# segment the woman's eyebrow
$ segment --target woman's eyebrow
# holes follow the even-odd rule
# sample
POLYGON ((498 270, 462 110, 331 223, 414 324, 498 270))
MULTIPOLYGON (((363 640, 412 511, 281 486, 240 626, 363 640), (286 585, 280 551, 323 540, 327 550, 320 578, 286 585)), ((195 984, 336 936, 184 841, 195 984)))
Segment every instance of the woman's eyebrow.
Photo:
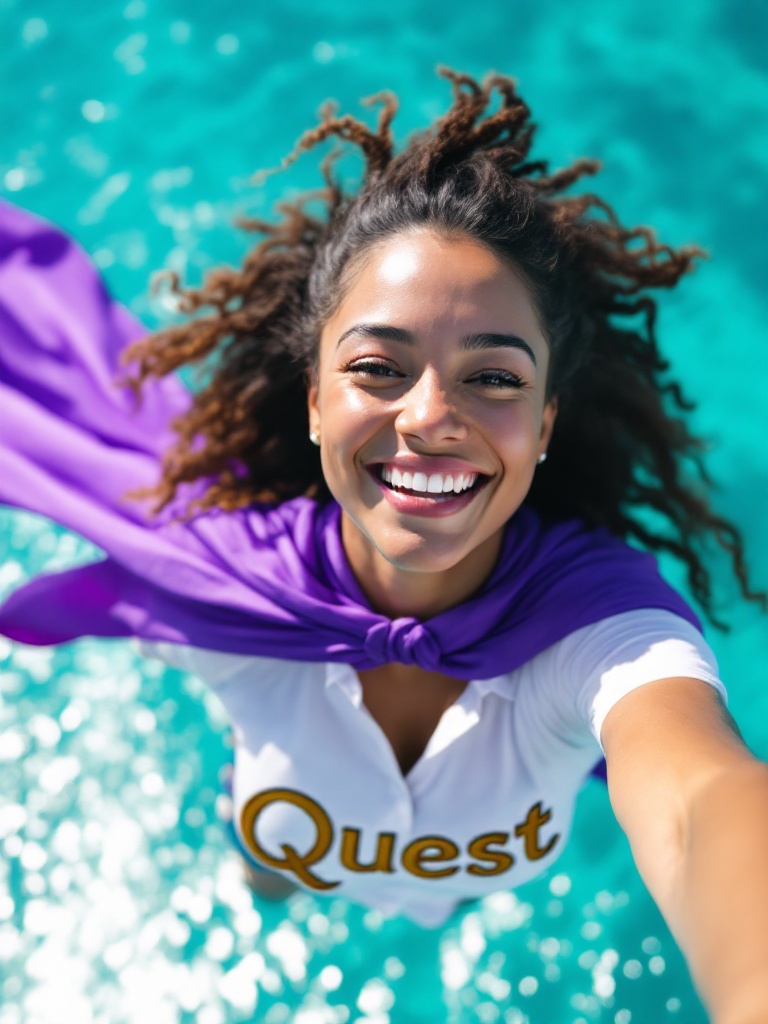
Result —
MULTIPOLYGON (((461 341, 461 347, 468 350, 488 348, 515 348, 526 352, 535 366, 536 358, 533 350, 529 344, 518 336, 512 334, 483 332, 465 336, 461 341)), ((410 345, 416 344, 416 337, 410 332, 402 328, 387 325, 362 323, 353 326, 343 333, 338 340, 337 347, 350 335, 357 334, 410 345)))
POLYGON ((357 334, 411 345, 415 343, 415 338, 412 333, 404 329, 386 325, 361 323, 354 325, 343 333, 338 340, 337 347, 350 335, 357 334))
POLYGON ((461 342, 462 348, 471 350, 475 349, 507 347, 520 349, 527 353, 535 367, 536 359, 533 349, 528 343, 518 336, 504 333, 479 333, 465 336, 461 342))

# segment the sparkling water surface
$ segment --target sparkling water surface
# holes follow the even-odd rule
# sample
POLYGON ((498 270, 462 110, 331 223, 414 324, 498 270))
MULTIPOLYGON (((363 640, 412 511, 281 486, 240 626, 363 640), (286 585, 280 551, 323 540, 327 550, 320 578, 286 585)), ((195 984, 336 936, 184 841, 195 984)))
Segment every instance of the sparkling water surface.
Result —
MULTIPOLYGON (((100 266, 112 291, 151 327, 168 320, 172 311, 147 292, 151 271, 172 266, 196 283, 209 266, 240 261, 248 240, 230 226, 236 213, 269 214, 277 197, 320 185, 315 153, 258 189, 249 181, 255 170, 276 166, 328 96, 365 117, 358 98, 391 87, 402 97, 396 128, 400 140, 447 108, 450 87, 433 73, 438 62, 478 75, 493 69, 515 76, 541 127, 536 151, 557 166, 585 154, 605 161, 595 185, 627 223, 653 224, 672 245, 695 241, 712 257, 675 294, 663 298, 659 336, 689 395, 698 403, 694 424, 711 441, 710 466, 720 486, 715 505, 743 529, 757 582, 768 584, 766 436, 765 236, 766 8, 761 3, 690 0, 624 5, 553 0, 463 5, 451 0, 404 0, 365 9, 346 0, 239 6, 175 0, 56 4, 51 0, 0 0, 0 194, 61 224, 78 238, 100 266)), ((638 876, 601 784, 590 783, 581 796, 570 845, 550 873, 523 888, 489 897, 432 931, 333 899, 299 894, 278 905, 252 895, 227 837, 223 772, 231 757, 231 734, 221 703, 195 679, 138 658, 128 642, 84 641, 58 648, 31 648, 0 641, 0 1024, 285 1024, 441 1024, 635 1024, 706 1021, 680 954, 638 876)), ((767 621, 739 599, 723 558, 713 553, 721 607, 733 626, 730 635, 708 630, 744 736, 759 756, 768 757, 767 621)), ((37 516, 0 510, 0 596, 32 576, 99 557, 96 548, 37 516)), ((665 561, 668 578, 682 585, 681 571, 665 561)), ((342 165, 352 182, 359 166, 353 159, 342 165)))

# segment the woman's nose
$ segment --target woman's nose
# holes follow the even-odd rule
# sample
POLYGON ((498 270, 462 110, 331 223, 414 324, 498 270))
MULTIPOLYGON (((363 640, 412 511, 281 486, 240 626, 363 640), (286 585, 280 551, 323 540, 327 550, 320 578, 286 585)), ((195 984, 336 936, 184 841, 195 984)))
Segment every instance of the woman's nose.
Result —
POLYGON ((463 440, 467 435, 469 429, 459 412, 446 384, 437 373, 427 371, 404 394, 400 411, 397 416, 395 423, 398 433, 411 435, 419 438, 426 444, 433 444, 448 440, 463 440))

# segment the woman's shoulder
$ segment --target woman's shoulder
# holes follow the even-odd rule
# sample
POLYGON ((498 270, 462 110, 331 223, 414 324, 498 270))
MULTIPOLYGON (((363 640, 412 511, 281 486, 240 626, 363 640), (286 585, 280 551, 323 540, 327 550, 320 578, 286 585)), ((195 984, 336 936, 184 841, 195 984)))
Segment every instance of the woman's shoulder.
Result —
POLYGON ((560 642, 564 644, 581 644, 601 638, 621 639, 624 643, 636 639, 663 636, 675 636, 706 645, 702 631, 689 619, 670 609, 662 607, 637 607, 606 616, 570 634, 560 642))
POLYGON ((265 684, 271 679, 285 687, 292 681, 298 684, 319 671, 326 674, 325 662, 299 661, 289 658, 223 652, 188 644, 163 641, 152 641, 134 638, 132 642, 142 657, 160 660, 168 666, 196 676, 213 688, 239 680, 249 684, 256 680, 265 684))
POLYGON ((133 643, 141 656, 160 660, 169 666, 198 676, 211 685, 216 685, 224 681, 239 671, 258 662, 272 660, 250 655, 235 654, 196 647, 188 644, 163 641, 152 641, 134 638, 133 643))
POLYGON ((542 690, 555 691, 560 701, 571 707, 575 721, 589 729, 599 744, 602 725, 610 709, 626 694, 647 683, 670 678, 696 678, 715 687, 725 702, 728 696, 720 678, 716 656, 700 631, 689 621, 667 609, 639 608, 610 616, 575 631, 556 643, 541 656, 536 672, 542 690))

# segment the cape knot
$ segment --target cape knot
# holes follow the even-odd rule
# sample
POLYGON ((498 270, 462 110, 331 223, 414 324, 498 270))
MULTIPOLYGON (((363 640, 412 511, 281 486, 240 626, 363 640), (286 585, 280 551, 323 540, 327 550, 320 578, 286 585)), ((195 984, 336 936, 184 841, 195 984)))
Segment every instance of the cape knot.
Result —
POLYGON ((400 618, 393 620, 383 620, 368 629, 364 645, 365 653, 373 660, 380 664, 398 662, 409 665, 414 664, 429 671, 438 671, 440 659, 440 649, 434 637, 424 625, 414 618, 400 618))

